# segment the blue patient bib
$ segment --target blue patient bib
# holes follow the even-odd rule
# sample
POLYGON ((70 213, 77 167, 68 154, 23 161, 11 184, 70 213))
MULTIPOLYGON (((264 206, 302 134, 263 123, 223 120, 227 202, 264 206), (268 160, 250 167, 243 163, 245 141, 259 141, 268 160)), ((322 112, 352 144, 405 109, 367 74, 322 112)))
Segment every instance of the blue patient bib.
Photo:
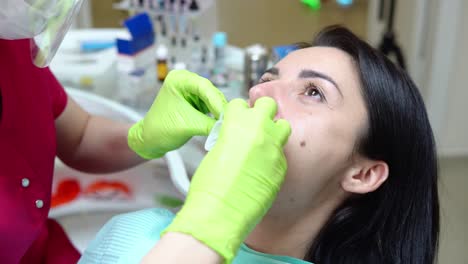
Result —
MULTIPOLYGON (((165 209, 147 209, 139 211, 120 215, 114 217, 108 222, 104 226, 98 233, 94 240, 89 244, 78 263, 81 264, 138 264, 142 259, 157 242, 160 238, 160 234, 172 221, 175 215, 171 212, 165 209)), ((235 264, 311 264, 309 262, 294 258, 285 256, 279 256, 266 254, 255 251, 242 244, 233 262, 235 264)))

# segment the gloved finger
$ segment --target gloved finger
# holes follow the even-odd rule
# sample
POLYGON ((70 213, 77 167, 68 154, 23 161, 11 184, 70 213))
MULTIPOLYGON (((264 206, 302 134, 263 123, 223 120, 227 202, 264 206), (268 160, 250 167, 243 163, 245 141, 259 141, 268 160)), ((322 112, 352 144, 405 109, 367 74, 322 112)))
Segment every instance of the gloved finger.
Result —
POLYGON ((191 78, 192 78, 197 75, 193 73, 186 70, 171 70, 166 77, 163 85, 167 83, 167 84, 172 83, 177 83, 182 82, 180 83, 185 83, 191 78))
POLYGON ((263 114, 271 119, 273 119, 277 112, 277 105, 274 99, 270 97, 262 97, 258 99, 257 99, 254 105, 254 107, 255 111, 263 113, 263 114))
POLYGON ((278 137, 278 138, 280 141, 281 146, 284 146, 286 143, 291 133, 291 127, 288 121, 284 119, 278 119, 275 123, 275 128, 276 134, 278 137))
POLYGON ((242 99, 238 98, 230 101, 229 103, 225 105, 224 114, 224 119, 230 119, 231 114, 232 115, 236 115, 239 111, 243 109, 245 110, 249 109, 249 107, 246 101, 242 99))
POLYGON ((213 115, 219 120, 219 116, 223 111, 224 105, 228 104, 226 98, 222 92, 217 88, 208 80, 202 77, 198 77, 200 78, 198 85, 198 89, 195 90, 195 95, 199 97, 208 108, 213 115))
POLYGON ((193 107, 200 112, 204 114, 206 114, 210 112, 210 110, 203 100, 197 96, 195 95, 185 95, 184 99, 193 107))
POLYGON ((192 131, 193 135, 205 136, 209 135, 216 121, 216 120, 208 116, 201 113, 198 113, 196 118, 192 121, 194 122, 193 129, 192 131))
POLYGON ((180 91, 186 100, 194 106, 198 110, 204 113, 210 112, 218 119, 222 111, 224 106, 227 102, 225 97, 223 93, 217 88, 207 79, 200 76, 194 73, 184 70, 174 70, 170 72, 170 77, 168 74, 168 78, 176 80, 182 87, 180 91))

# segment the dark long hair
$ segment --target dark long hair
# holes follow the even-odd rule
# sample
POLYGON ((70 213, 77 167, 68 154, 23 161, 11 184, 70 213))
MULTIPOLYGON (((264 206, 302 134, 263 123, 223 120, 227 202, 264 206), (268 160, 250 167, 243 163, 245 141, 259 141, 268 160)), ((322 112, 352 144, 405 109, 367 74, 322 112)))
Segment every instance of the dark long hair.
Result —
POLYGON ((322 46, 340 49, 352 57, 360 77, 362 92, 368 114, 368 128, 356 145, 356 152, 370 159, 385 161, 389 167, 389 178, 376 191, 348 199, 336 210, 312 243, 304 259, 319 264, 365 263, 374 264, 388 263, 395 264, 423 264, 436 262, 438 244, 439 226, 438 172, 435 145, 432 131, 422 98, 416 86, 405 71, 396 66, 380 53, 345 28, 338 26, 333 26, 323 29, 308 46, 322 46))

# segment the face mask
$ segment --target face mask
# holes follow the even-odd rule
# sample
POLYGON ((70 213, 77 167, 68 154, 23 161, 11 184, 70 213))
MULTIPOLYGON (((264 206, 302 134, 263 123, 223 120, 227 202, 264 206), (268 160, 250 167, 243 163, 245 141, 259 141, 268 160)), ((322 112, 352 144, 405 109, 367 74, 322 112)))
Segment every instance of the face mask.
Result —
POLYGON ((0 13, 0 39, 31 39, 31 56, 35 65, 39 67, 44 67, 48 66, 60 45, 66 33, 71 25, 81 6, 84 0, 0 0, 0 6, 2 6, 0 13))

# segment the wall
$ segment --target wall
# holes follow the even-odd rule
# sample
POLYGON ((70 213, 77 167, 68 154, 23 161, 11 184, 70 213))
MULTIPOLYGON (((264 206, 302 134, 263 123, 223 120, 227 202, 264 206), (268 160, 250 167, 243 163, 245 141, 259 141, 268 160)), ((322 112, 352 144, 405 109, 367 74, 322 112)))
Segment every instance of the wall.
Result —
MULTIPOLYGON (((468 11, 468 1, 462 1, 462 6, 460 13, 459 29, 457 33, 457 40, 452 65, 450 79, 449 83, 447 84, 450 89, 447 95, 447 99, 449 103, 447 103, 446 115, 442 127, 447 129, 442 130, 442 135, 444 147, 452 153, 468 153, 468 115, 464 114, 467 112, 466 108, 468 97, 468 76, 467 72, 468 50, 468 31, 465 26, 468 25, 468 17, 465 15, 468 11)), ((443 89, 446 87, 440 87, 443 89)))
MULTIPOLYGON (((441 182, 440 186, 442 223, 439 263, 468 263, 468 197, 466 189, 468 185, 468 158, 441 159, 441 182)), ((464 15, 468 10, 468 1, 462 1, 462 7, 459 11, 461 15, 458 27, 456 47, 452 63, 452 72, 447 87, 439 87, 442 89, 448 89, 446 109, 443 128, 453 128, 443 130, 444 146, 453 153, 465 153, 468 148, 468 117, 466 114, 466 101, 468 97, 468 91, 467 87, 468 77, 466 69, 466 62, 468 59, 468 32, 465 26, 468 22, 468 18, 464 15)))
POLYGON ((244 47, 251 44, 259 42, 268 46, 294 43, 300 41, 306 41, 311 40, 314 34, 326 25, 335 24, 342 24, 348 26, 357 34, 363 37, 366 37, 367 11, 367 0, 357 0, 353 6, 349 8, 341 8, 333 1, 324 1, 321 11, 314 11, 305 6, 298 0, 234 0, 218 0, 218 13, 219 29, 228 33, 230 43, 244 47))
POLYGON ((122 11, 114 9, 112 6, 114 3, 118 3, 120 1, 110 0, 87 0, 91 3, 92 16, 93 22, 92 20, 93 27, 104 28, 112 28, 121 27, 124 19, 128 17, 127 12, 122 11))
POLYGON ((449 159, 440 159, 440 181, 439 190, 441 202, 441 231, 439 257, 439 264, 452 263, 457 264, 468 263, 468 209, 468 202, 466 189, 468 185, 468 158, 453 158, 449 159))

